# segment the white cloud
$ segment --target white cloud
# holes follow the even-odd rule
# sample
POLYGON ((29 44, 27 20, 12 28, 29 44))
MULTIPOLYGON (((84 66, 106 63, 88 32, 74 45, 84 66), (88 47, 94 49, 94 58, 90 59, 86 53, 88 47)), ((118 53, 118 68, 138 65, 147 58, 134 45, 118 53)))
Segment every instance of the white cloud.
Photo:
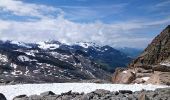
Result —
POLYGON ((163 7, 168 6, 169 8, 170 2, 169 0, 165 0, 155 5, 154 7, 163 7))
POLYGON ((140 20, 140 21, 135 20, 123 22, 119 22, 110 24, 106 24, 100 21, 96 21, 88 23, 79 23, 71 21, 65 18, 64 19, 63 13, 61 13, 57 16, 53 16, 53 14, 45 15, 45 12, 56 12, 60 8, 56 8, 43 5, 31 4, 25 3, 21 1, 7 0, 3 2, 5 0, 0 0, 0 6, 1 10, 0 11, 9 11, 16 15, 23 16, 32 16, 41 18, 36 20, 30 21, 32 20, 26 21, 4 20, 0 19, 0 39, 7 40, 14 40, 30 42, 43 41, 51 39, 58 40, 64 42, 72 43, 81 41, 88 42, 95 42, 99 44, 105 45, 118 46, 138 47, 139 48, 145 47, 147 44, 153 37, 151 37, 145 38, 146 34, 144 35, 140 35, 139 30, 143 33, 146 32, 142 30, 152 27, 150 26, 156 27, 160 27, 161 24, 169 24, 170 20, 169 18, 163 20, 155 21, 151 20, 151 21, 140 20), (138 29, 138 33, 136 33, 137 31, 138 29), (135 35, 138 34, 139 36, 135 35))
POLYGON ((153 2, 153 3, 146 6, 147 5, 143 6, 142 5, 142 9, 143 9, 147 12, 149 12, 153 14, 154 12, 155 15, 159 15, 158 16, 162 14, 164 16, 169 16, 170 14, 169 12, 170 8, 169 10, 170 1, 168 0, 162 0, 160 1, 156 1, 156 3, 153 2))
POLYGON ((138 47, 139 45, 142 47, 146 46, 147 44, 151 39, 152 38, 145 38, 144 36, 138 37, 137 37, 133 34, 135 34, 134 30, 138 30, 147 27, 147 23, 145 24, 131 22, 127 22, 118 24, 119 23, 113 24, 105 24, 101 22, 87 23, 76 23, 63 18, 64 17, 59 17, 55 19, 40 19, 42 20, 23 22, 13 21, 7 20, 9 21, 4 21, 0 20, 6 27, 0 29, 1 31, 0 35, 1 35, 0 39, 6 39, 23 41, 32 42, 39 41, 43 41, 51 39, 57 40, 70 43, 73 43, 78 41, 95 42, 99 44, 106 45, 117 46, 121 46, 138 47))
POLYGON ((0 10, 6 12, 11 12, 13 14, 21 16, 28 16, 41 17, 39 18, 44 17, 46 17, 46 14, 50 12, 61 13, 62 11, 61 9, 48 6, 43 5, 31 4, 25 3, 21 1, 15 0, 0 0, 0 10))

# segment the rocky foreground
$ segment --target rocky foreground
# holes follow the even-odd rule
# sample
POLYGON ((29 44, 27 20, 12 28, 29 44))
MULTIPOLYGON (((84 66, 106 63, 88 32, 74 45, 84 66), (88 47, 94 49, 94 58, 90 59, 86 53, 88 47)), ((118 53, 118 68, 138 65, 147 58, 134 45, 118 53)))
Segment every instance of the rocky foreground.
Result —
MULTIPOLYGON (((111 92, 107 90, 105 90, 99 89, 94 91, 90 93, 84 94, 86 93, 81 93, 69 91, 70 92, 63 93, 59 95, 56 94, 51 91, 49 91, 42 93, 39 95, 33 95, 29 96, 25 95, 20 95, 13 98, 13 100, 170 100, 170 88, 164 88, 160 89, 156 89, 155 91, 148 91, 144 90, 135 92, 133 92, 129 90, 120 90, 115 92, 111 92)), ((0 94, 0 100, 6 100, 5 96, 2 94, 0 94)))

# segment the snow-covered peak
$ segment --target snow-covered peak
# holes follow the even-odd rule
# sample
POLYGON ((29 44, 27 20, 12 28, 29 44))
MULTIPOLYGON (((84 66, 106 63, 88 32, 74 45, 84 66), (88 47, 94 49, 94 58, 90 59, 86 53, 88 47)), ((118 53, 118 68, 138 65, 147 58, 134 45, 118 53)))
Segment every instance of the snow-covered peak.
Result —
POLYGON ((37 43, 39 48, 44 49, 49 49, 53 50, 59 48, 60 45, 58 44, 47 42, 39 42, 37 43))
POLYGON ((30 46, 25 43, 17 41, 10 41, 11 44, 13 44, 24 47, 29 48, 31 48, 31 46, 30 46))
POLYGON ((78 45, 84 48, 95 47, 100 47, 94 43, 90 42, 76 42, 75 45, 78 45))

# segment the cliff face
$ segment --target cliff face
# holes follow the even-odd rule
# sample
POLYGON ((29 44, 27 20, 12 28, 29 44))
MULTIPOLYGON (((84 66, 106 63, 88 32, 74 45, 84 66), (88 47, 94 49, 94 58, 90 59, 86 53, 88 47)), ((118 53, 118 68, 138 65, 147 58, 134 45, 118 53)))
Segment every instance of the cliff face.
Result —
POLYGON ((113 76, 112 81, 114 83, 123 83, 127 84, 132 83, 136 83, 155 84, 163 84, 170 85, 170 25, 168 25, 160 34, 153 39, 153 40, 143 52, 138 58, 133 61, 132 62, 127 69, 122 70, 117 69, 113 76))
POLYGON ((161 63, 167 60, 169 60, 170 56, 170 25, 168 25, 159 35, 154 38, 156 39, 153 39, 153 40, 144 51, 140 56, 129 65, 129 67, 139 67, 145 65, 156 65, 161 63))

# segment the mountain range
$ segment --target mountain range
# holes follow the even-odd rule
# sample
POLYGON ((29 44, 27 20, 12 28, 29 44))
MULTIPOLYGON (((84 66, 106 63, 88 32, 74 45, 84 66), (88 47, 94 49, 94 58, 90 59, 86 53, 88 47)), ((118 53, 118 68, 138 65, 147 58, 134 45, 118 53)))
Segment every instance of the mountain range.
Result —
POLYGON ((100 46, 93 43, 85 42, 79 42, 72 45, 68 45, 57 41, 51 41, 32 43, 28 43, 13 41, 0 41, 0 82, 3 83, 13 82, 30 83, 56 82, 71 82, 96 79, 104 80, 108 80, 108 82, 111 78, 111 74, 117 66, 123 66, 125 67, 132 59, 133 58, 129 57, 124 53, 115 49, 114 48, 107 45, 105 46, 100 46))

